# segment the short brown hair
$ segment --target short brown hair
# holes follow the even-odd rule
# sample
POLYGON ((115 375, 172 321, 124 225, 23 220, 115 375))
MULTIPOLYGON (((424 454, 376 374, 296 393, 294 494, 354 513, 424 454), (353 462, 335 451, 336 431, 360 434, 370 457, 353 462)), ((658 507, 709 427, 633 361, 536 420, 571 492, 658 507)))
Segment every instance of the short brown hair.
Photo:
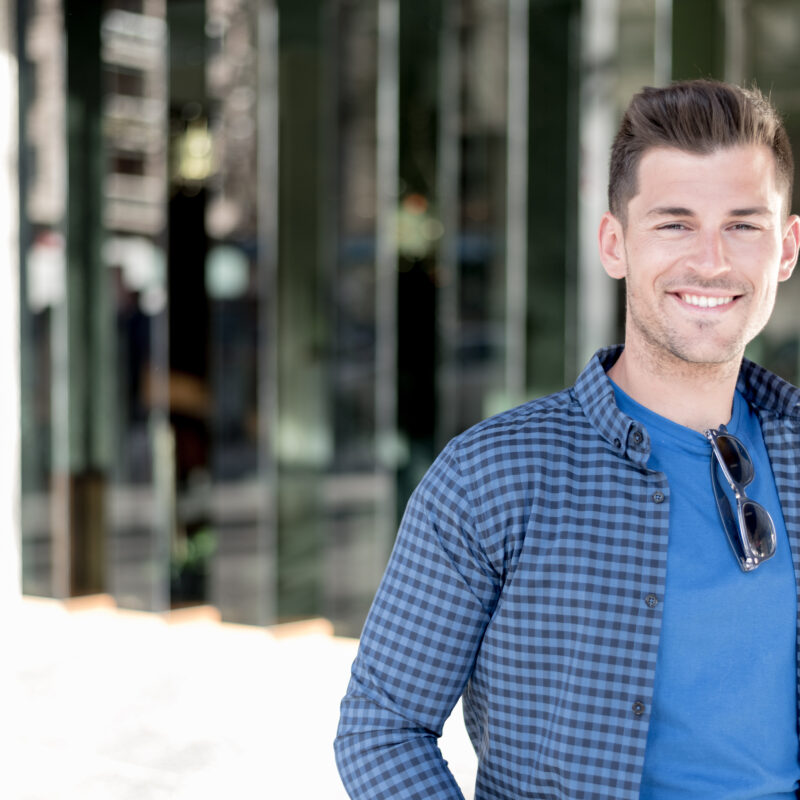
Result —
POLYGON ((782 121, 776 110, 757 88, 748 89, 717 81, 701 79, 676 83, 664 88, 645 87, 633 97, 624 115, 611 150, 608 193, 609 210, 625 225, 628 201, 638 193, 637 176, 639 163, 646 150, 656 147, 671 147, 697 154, 707 154, 722 148, 743 145, 765 145, 770 148, 775 158, 778 182, 783 184, 786 199, 784 213, 788 214, 791 203, 793 180, 793 159, 789 139, 782 121))

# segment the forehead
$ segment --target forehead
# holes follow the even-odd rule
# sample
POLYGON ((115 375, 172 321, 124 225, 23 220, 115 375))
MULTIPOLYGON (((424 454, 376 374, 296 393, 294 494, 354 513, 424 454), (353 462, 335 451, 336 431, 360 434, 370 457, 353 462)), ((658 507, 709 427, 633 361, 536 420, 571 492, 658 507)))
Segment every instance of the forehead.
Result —
POLYGON ((672 198, 700 202, 729 200, 751 198, 752 203, 758 200, 760 204, 770 204, 781 197, 782 188, 778 184, 778 172, 774 155, 768 147, 761 145, 744 145, 719 149, 701 154, 668 147, 651 148, 644 152, 638 165, 636 194, 631 198, 629 208, 654 201, 660 202, 672 198))

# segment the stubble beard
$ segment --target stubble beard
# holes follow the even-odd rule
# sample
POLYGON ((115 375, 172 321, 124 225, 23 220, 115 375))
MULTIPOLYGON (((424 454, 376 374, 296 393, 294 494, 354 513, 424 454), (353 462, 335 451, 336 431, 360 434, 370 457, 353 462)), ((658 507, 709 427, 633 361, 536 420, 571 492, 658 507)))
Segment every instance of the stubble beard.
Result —
POLYGON ((717 345, 716 352, 703 352, 702 341, 704 332, 713 331, 714 322, 698 322, 693 334, 681 333, 670 327, 665 320, 654 319, 658 311, 641 313, 629 295, 626 299, 626 346, 633 332, 637 347, 653 371, 663 376, 685 377, 714 379, 733 370, 738 371, 747 341, 739 335, 726 344, 717 345))

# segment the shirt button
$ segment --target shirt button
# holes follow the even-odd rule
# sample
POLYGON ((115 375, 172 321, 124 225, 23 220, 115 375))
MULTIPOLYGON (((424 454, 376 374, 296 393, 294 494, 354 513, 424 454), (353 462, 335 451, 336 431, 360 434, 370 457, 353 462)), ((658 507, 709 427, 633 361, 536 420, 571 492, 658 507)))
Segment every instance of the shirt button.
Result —
POLYGON ((641 444, 643 440, 643 435, 640 430, 635 430, 633 434, 633 442, 637 445, 641 444))
POLYGON ((639 716, 643 715, 645 710, 645 706, 643 702, 639 701, 633 702, 632 708, 634 715, 639 716))
POLYGON ((665 496, 662 492, 657 490, 652 495, 652 499, 654 503, 659 504, 665 501, 665 496))
POLYGON ((619 438, 615 438, 614 440, 614 444, 615 448, 620 448, 621 444, 621 442, 619 438))
POLYGON ((648 593, 645 598, 645 604, 651 609, 655 608, 658 604, 658 599, 656 595, 652 593, 648 593))

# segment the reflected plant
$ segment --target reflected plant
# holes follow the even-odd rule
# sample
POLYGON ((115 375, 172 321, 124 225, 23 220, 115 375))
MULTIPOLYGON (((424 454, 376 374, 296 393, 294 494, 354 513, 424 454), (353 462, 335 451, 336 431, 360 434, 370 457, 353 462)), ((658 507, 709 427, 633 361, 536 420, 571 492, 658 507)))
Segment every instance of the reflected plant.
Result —
POLYGON ((210 560, 217 548, 217 537, 213 529, 205 527, 191 535, 178 538, 173 543, 171 562, 171 595, 173 604, 202 601, 206 600, 206 582, 210 560))

